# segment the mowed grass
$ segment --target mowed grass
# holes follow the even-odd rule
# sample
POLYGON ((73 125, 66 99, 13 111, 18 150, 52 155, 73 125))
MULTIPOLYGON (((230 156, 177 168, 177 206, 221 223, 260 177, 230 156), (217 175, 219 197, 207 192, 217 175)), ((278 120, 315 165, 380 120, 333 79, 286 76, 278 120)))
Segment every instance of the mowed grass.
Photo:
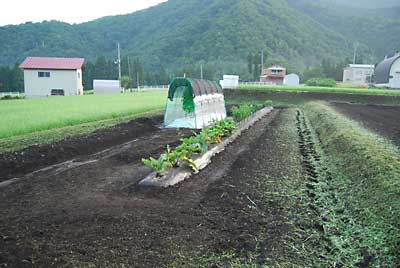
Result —
POLYGON ((369 95, 373 95, 394 96, 400 96, 400 90, 379 89, 357 88, 335 87, 331 88, 327 87, 320 87, 298 86, 269 86, 247 85, 243 85, 237 89, 244 90, 253 90, 276 91, 300 92, 310 92, 333 93, 356 94, 369 95))
POLYGON ((56 97, 37 99, 32 99, 8 101, 0 101, 0 139, 23 135, 37 132, 94 122, 99 121, 137 115, 163 109, 166 103, 167 95, 167 91, 155 91, 153 92, 139 92, 123 94, 99 95, 93 95, 70 97, 56 97))

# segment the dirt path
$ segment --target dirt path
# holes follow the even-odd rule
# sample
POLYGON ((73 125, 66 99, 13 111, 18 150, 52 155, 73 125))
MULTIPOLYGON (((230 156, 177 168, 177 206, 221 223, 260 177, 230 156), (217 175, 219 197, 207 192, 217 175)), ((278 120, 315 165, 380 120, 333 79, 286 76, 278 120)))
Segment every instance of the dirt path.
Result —
POLYGON ((176 133, 166 131, 120 147, 111 153, 107 151, 92 162, 93 156, 86 158, 87 164, 56 172, 49 170, 35 174, 28 180, 24 180, 0 190, 0 267, 212 267, 229 263, 254 264, 264 264, 268 267, 287 267, 291 264, 303 267, 313 267, 316 261, 318 242, 309 236, 309 229, 314 227, 315 213, 309 207, 310 201, 307 194, 306 170, 300 152, 296 110, 289 109, 276 111, 260 121, 214 159, 213 163, 199 174, 175 187, 163 190, 137 188, 136 183, 150 171, 140 163, 140 158, 161 150, 168 141, 178 140, 176 133))
POLYGON ((368 105, 360 105, 341 103, 335 103, 331 104, 340 112, 354 120, 360 122, 363 126, 384 137, 390 140, 399 147, 400 145, 400 106, 390 106, 368 105))

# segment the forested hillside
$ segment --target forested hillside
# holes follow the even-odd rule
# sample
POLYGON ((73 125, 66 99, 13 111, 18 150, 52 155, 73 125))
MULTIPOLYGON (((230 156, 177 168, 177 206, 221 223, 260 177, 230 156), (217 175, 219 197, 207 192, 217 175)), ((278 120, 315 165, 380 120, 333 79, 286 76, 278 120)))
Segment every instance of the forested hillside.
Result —
POLYGON ((161 65, 169 69, 199 62, 219 63, 218 68, 232 69, 236 63, 241 63, 245 66, 246 58, 250 52, 265 50, 271 57, 289 62, 296 67, 302 68, 319 60, 323 56, 332 57, 343 57, 349 54, 351 43, 347 42, 343 35, 323 26, 308 16, 290 7, 284 0, 171 0, 155 7, 128 15, 109 17, 78 25, 73 25, 57 22, 29 23, 17 26, 0 27, 0 64, 13 64, 20 61, 26 56, 40 55, 53 56, 77 56, 92 59, 101 54, 110 57, 115 54, 115 42, 120 41, 123 53, 141 58, 147 67, 156 68, 161 65))
POLYGON ((323 25, 346 36, 347 40, 357 44, 362 49, 371 49, 378 60, 382 58, 386 55, 400 49, 400 15, 400 1, 361 1, 347 1, 334 2, 338 5, 331 4, 332 0, 287 0, 293 7, 301 11, 323 25))
POLYGON ((358 43, 359 58, 368 63, 374 63, 384 55, 400 48, 400 28, 399 7, 385 9, 398 1, 382 0, 378 9, 375 0, 352 2, 352 7, 347 6, 351 1, 341 1, 340 4, 347 4, 346 8, 334 4, 330 0, 170 0, 155 7, 127 15, 106 17, 86 23, 73 25, 56 21, 0 27, 0 65, 13 65, 20 62, 27 56, 42 56, 83 57, 88 61, 94 62, 100 57, 104 56, 110 60, 115 59, 117 40, 121 43, 122 55, 141 60, 146 71, 157 72, 166 72, 171 75, 180 74, 184 71, 193 72, 202 62, 208 72, 213 72, 218 76, 224 73, 238 73, 250 79, 249 57, 259 57, 262 49, 265 53, 267 64, 275 62, 284 64, 293 71, 302 72, 306 67, 320 63, 323 59, 341 63, 347 58, 352 58, 354 43, 358 43), (364 3, 362 8, 357 8, 359 2, 364 3))

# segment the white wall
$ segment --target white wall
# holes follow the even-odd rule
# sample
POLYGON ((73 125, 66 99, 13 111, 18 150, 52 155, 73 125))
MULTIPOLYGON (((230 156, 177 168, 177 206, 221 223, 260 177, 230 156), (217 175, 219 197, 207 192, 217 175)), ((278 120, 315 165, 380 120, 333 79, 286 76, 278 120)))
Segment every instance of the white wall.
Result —
POLYGON ((223 78, 223 80, 220 80, 220 84, 223 89, 228 88, 237 88, 239 85, 239 76, 233 75, 224 75, 223 78))
POLYGON ((389 80, 389 87, 392 88, 400 89, 400 59, 398 59, 398 60, 393 63, 390 73, 391 78, 392 77, 394 77, 389 80))
POLYGON ((82 70, 36 70, 24 69, 24 76, 25 96, 29 98, 38 97, 42 97, 51 96, 51 89, 60 89, 64 90, 65 96, 70 96, 79 95, 83 94, 82 77, 82 70), (37 72, 50 72, 50 77, 39 77, 37 72))
POLYGON ((349 67, 344 69, 343 82, 350 82, 365 83, 369 83, 368 78, 372 75, 374 71, 373 69, 364 68, 350 67, 349 67))
POLYGON ((93 86, 94 94, 112 94, 121 93, 120 83, 119 80, 93 80, 93 86))

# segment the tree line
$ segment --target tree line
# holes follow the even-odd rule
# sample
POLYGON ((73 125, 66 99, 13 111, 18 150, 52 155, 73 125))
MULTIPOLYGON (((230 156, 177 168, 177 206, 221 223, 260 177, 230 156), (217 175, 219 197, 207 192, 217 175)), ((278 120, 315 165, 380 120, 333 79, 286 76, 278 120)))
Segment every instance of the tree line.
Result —
POLYGON ((24 85, 24 81, 23 72, 18 66, 18 64, 13 65, 15 66, 9 67, 11 66, 6 66, 0 67, 0 91, 8 91, 6 92, 15 91, 23 91, 24 85))
MULTIPOLYGON (((167 70, 161 67, 159 70, 145 70, 144 65, 139 58, 125 56, 121 60, 122 82, 122 86, 126 88, 135 88, 139 85, 167 85, 175 77, 181 77, 200 78, 203 73, 203 78, 209 80, 217 80, 222 78, 222 74, 211 64, 204 64, 188 65, 177 70, 167 70)), ((336 62, 329 59, 323 59, 321 63, 308 68, 301 73, 287 63, 288 62, 274 61, 266 52, 264 60, 264 67, 270 66, 274 63, 279 64, 287 68, 288 73, 299 73, 303 82, 313 78, 330 78, 338 81, 342 81, 343 75, 343 70, 352 60, 346 59, 336 62)), ((98 79, 103 80, 118 80, 118 64, 113 60, 108 59, 103 55, 92 61, 86 61, 83 70, 83 81, 85 90, 93 89, 93 80, 98 79)), ((6 66, 0 67, 0 91, 23 91, 24 85, 23 76, 23 72, 16 63, 14 66, 6 66)), ((261 60, 260 53, 249 53, 247 60, 247 73, 238 73, 243 81, 259 81, 259 77, 261 73, 261 60)), ((355 63, 364 63, 363 57, 359 57, 355 63)))

